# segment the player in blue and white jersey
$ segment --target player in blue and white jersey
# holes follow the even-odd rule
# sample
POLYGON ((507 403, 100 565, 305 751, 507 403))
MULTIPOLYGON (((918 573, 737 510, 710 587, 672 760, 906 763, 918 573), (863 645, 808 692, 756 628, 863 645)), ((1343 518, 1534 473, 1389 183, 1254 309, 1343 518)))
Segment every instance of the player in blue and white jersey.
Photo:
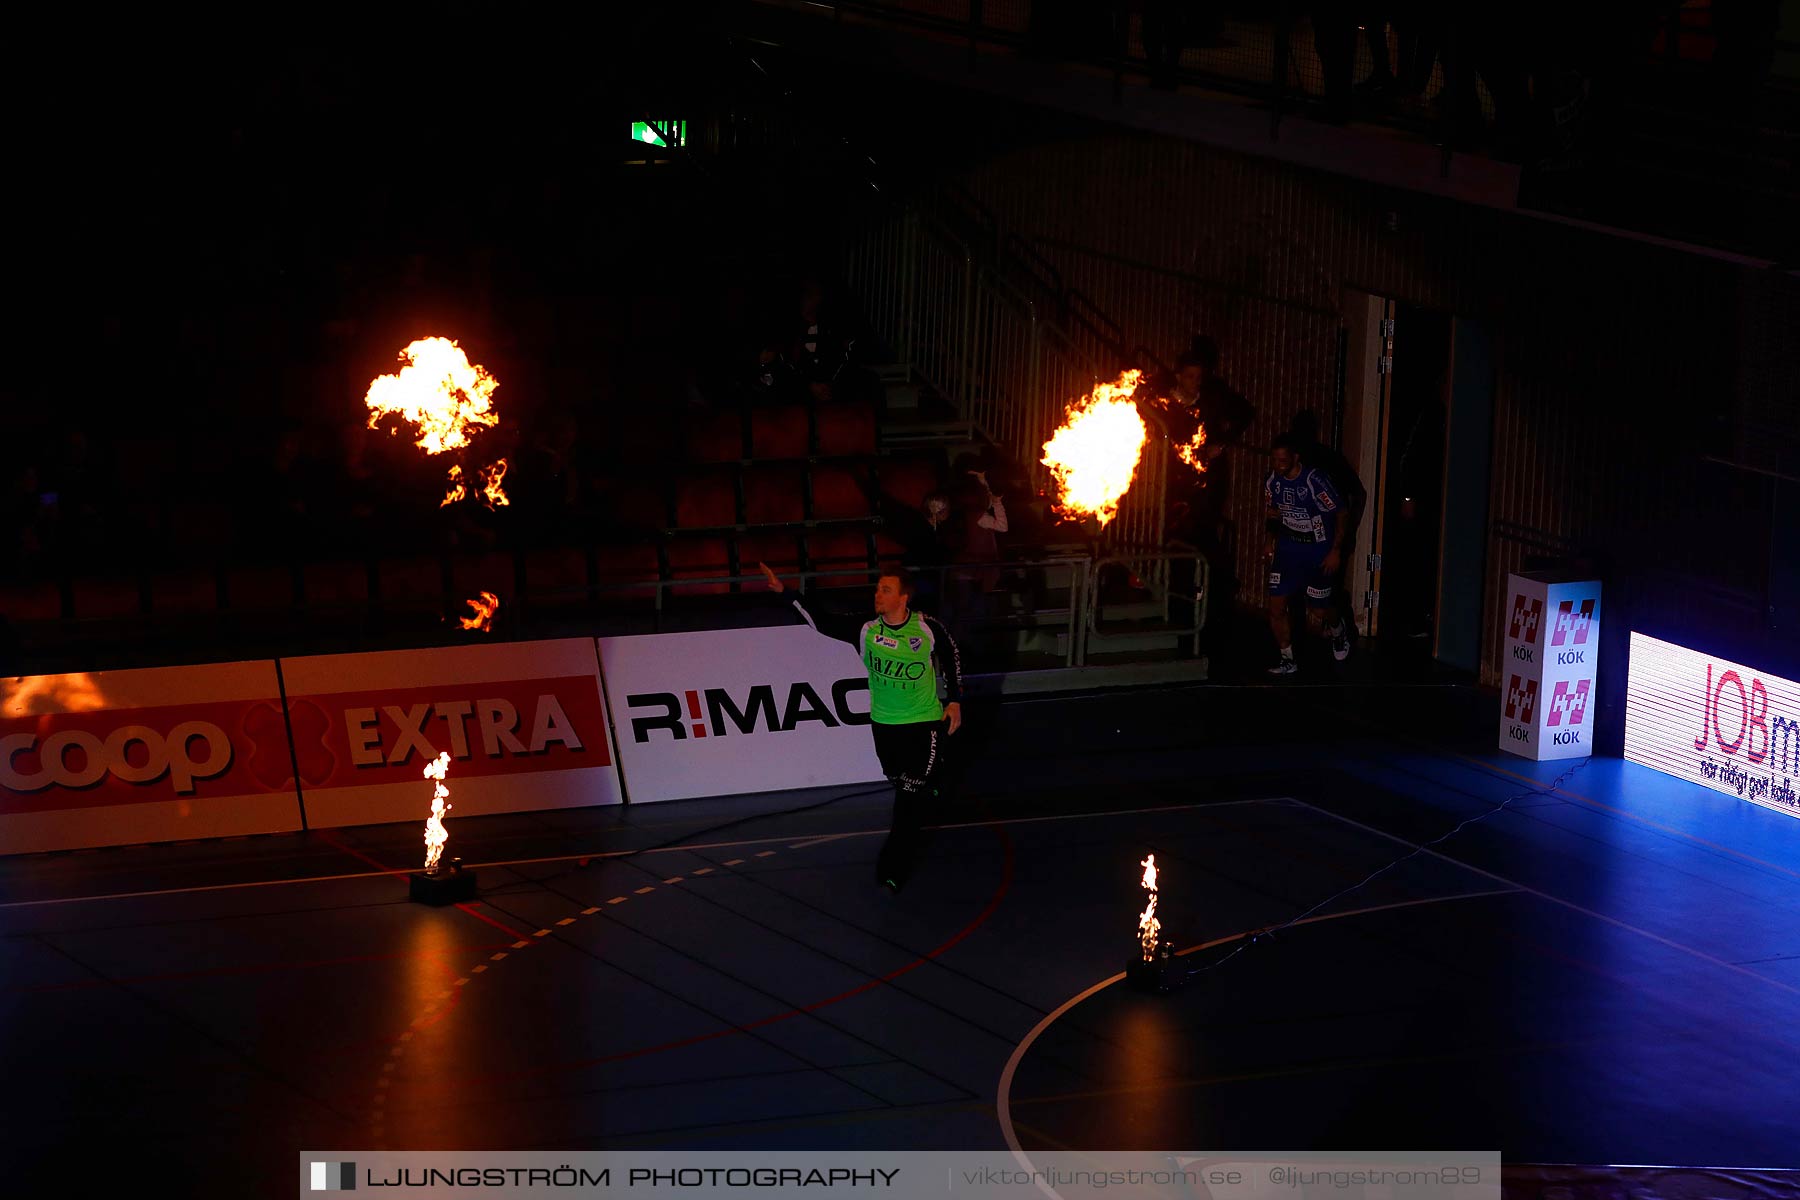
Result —
POLYGON ((1329 635, 1335 658, 1344 659, 1349 649, 1347 630, 1341 618, 1328 630, 1324 621, 1334 610, 1332 580, 1340 564, 1349 524, 1343 501, 1323 472, 1306 466, 1298 439, 1284 433, 1274 440, 1271 456, 1273 470, 1265 482, 1265 502, 1269 536, 1265 557, 1267 562, 1270 622, 1281 655, 1278 664, 1269 670, 1273 675, 1289 675, 1298 671, 1293 654, 1290 599, 1304 590, 1307 600, 1307 625, 1310 633, 1329 635))

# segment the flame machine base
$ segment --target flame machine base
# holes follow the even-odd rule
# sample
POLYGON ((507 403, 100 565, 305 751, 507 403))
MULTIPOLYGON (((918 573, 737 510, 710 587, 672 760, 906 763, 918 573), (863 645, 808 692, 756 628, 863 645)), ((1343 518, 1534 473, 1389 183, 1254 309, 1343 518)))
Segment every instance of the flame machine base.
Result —
POLYGON ((1170 994, 1182 988, 1188 981, 1190 972, 1173 960, 1173 947, 1169 941, 1162 941, 1148 960, 1140 954, 1133 956, 1125 971, 1127 985, 1136 991, 1155 994, 1170 994))
POLYGON ((448 869, 432 874, 416 872, 409 875, 409 900, 434 907, 477 900, 477 879, 475 871, 461 869, 459 865, 453 865, 448 869))

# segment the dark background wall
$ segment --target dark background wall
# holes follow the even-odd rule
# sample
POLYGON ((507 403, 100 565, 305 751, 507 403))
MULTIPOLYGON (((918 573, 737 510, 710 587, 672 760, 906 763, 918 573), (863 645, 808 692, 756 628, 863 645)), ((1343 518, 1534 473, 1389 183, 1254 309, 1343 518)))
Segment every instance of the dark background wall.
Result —
MULTIPOLYGON (((1771 490, 1767 479, 1706 461, 1739 457, 1748 421, 1795 429, 1797 376, 1793 363, 1795 281, 1708 257, 1526 217, 1407 195, 1165 138, 1115 131, 1008 151, 967 169, 961 183, 1124 326, 1128 337, 1172 356, 1195 331, 1219 339, 1225 376, 1260 410, 1249 440, 1262 446, 1302 408, 1328 415, 1334 403, 1341 294, 1352 288, 1490 323, 1496 332, 1497 381, 1488 541, 1485 680, 1495 679, 1500 595, 1506 573, 1546 554, 1590 560, 1622 586, 1613 615, 1705 608, 1685 593, 1748 602, 1767 593, 1771 490)), ((1237 471, 1231 511, 1240 525, 1258 521, 1255 470, 1237 471)))

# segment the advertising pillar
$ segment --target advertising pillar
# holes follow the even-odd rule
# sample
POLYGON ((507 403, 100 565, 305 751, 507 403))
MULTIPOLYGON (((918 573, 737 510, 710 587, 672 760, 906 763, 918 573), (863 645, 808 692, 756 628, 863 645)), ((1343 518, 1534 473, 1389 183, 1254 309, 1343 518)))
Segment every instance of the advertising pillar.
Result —
POLYGON ((1594 580, 1572 580, 1549 574, 1514 574, 1508 576, 1507 601, 1501 615, 1505 625, 1505 652, 1501 669, 1502 688, 1499 742, 1500 748, 1530 759, 1549 760, 1591 755, 1594 730, 1595 690, 1601 616, 1601 584, 1594 580))

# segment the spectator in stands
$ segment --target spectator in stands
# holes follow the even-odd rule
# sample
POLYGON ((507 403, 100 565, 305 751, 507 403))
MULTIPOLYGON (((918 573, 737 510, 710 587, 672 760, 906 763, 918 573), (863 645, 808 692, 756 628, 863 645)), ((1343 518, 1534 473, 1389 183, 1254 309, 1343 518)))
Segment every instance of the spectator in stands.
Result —
POLYGON ((381 507, 378 485, 380 474, 369 460, 369 439, 374 436, 363 420, 348 420, 338 426, 334 442, 335 458, 332 464, 330 484, 330 500, 341 535, 353 535, 362 523, 374 519, 381 507))
POLYGON ((1187 36, 1188 4, 1183 0, 1145 0, 1142 17, 1141 36, 1149 66, 1152 87, 1163 90, 1174 90, 1177 84, 1181 58, 1187 36))
POLYGON ((280 430, 256 485, 261 494, 266 519, 265 536, 257 539, 264 546, 285 553, 308 546, 320 532, 315 520, 323 490, 316 464, 307 456, 304 432, 297 426, 289 425, 280 430))
POLYGON ((1177 360, 1174 399, 1207 427, 1207 460, 1215 459, 1226 447, 1241 444, 1245 430, 1255 418, 1255 408, 1220 376, 1220 352, 1216 341, 1207 335, 1196 335, 1190 339, 1188 350, 1177 360))
MULTIPOLYGON (((1195 335, 1177 362, 1170 409, 1183 419, 1172 421, 1171 436, 1184 441, 1191 437, 1193 424, 1203 425, 1207 436, 1200 455, 1206 466, 1203 474, 1176 460, 1170 463, 1168 536, 1194 545, 1206 558, 1211 568, 1211 593, 1219 597, 1236 595, 1232 532, 1226 514, 1226 502, 1231 492, 1231 460, 1226 451, 1242 444, 1245 430, 1254 420, 1255 408, 1224 381, 1219 372, 1220 356, 1216 341, 1204 335, 1195 335)), ((1209 623, 1222 632, 1225 622, 1209 623)))
POLYGON ((827 305, 824 285, 814 277, 801 282, 798 312, 790 359, 813 398, 821 402, 831 402, 841 376, 849 363, 854 343, 827 305))
POLYGON ((955 544, 946 589, 953 631, 960 626, 964 643, 970 643, 982 625, 991 619, 996 605, 995 593, 1001 579, 999 535, 1009 530, 1004 498, 991 489, 986 473, 975 465, 974 456, 963 456, 954 467, 959 476, 953 496, 954 511, 948 520, 956 527, 955 544))
POLYGON ((23 642, 4 614, 0 612, 0 678, 15 678, 25 673, 23 642))
POLYGON ((905 519, 897 520, 888 513, 888 505, 882 508, 883 524, 888 533, 902 543, 905 560, 917 571, 918 601, 923 609, 948 622, 954 605, 947 568, 961 553, 963 525, 957 518, 953 499, 947 491, 935 489, 925 496, 917 513, 909 513, 905 519))
POLYGON ((41 473, 35 461, 25 460, 14 466, 4 499, 5 507, 0 513, 0 535, 5 541, 0 547, 0 576, 17 579, 37 576, 56 547, 57 494, 44 490, 41 473))
POLYGON ((767 335, 758 340, 756 353, 748 368, 738 381, 736 389, 739 401, 747 407, 772 407, 796 401, 807 395, 804 381, 789 360, 780 335, 767 335))
POLYGON ((77 425, 64 430, 60 452, 47 475, 47 491, 56 495, 58 539, 65 555, 112 545, 107 522, 115 510, 114 471, 104 463, 87 432, 77 425))
POLYGON ((1351 0, 1317 0, 1313 8, 1311 20, 1315 49, 1323 75, 1324 115, 1327 120, 1340 123, 1349 120, 1352 114, 1352 87, 1356 56, 1357 24, 1356 4, 1351 0))
POLYGON ((514 493, 522 514, 529 518, 556 520, 574 513, 581 504, 581 468, 579 452, 579 421, 574 412, 558 407, 544 416, 527 444, 520 449, 515 463, 516 475, 509 477, 509 493, 514 493))

